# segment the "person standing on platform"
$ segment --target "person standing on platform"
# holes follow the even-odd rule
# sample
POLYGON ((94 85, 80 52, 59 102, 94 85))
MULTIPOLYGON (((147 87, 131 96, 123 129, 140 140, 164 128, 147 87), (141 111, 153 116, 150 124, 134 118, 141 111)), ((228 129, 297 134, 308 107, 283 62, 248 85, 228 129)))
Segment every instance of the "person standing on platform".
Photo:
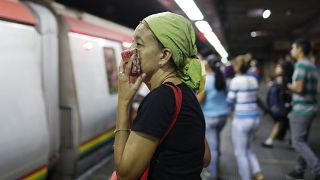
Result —
POLYGON ((138 59, 141 63, 142 75, 138 76, 135 83, 130 82, 130 74, 132 63, 134 57, 133 55, 127 64, 122 61, 119 67, 118 94, 118 104, 115 134, 114 153, 114 157, 117 179, 139 179, 147 176, 148 179, 188 179, 201 180, 200 174, 205 164, 209 162, 204 158, 206 146, 205 139, 205 119, 199 103, 195 94, 197 90, 201 91, 204 86, 204 77, 203 72, 204 68, 197 56, 197 48, 195 44, 195 33, 190 21, 183 16, 168 12, 165 12, 151 15, 142 20, 135 30, 133 39, 133 43, 130 49, 136 49, 138 59), (138 109, 137 115, 132 124, 129 118, 129 110, 130 104, 142 81, 145 83, 150 91, 143 100, 138 109), (172 124, 172 119, 176 119, 176 123, 172 124), (165 134, 166 139, 161 141, 165 134), (177 117, 173 118, 177 112, 177 117), (168 133, 167 129, 171 129, 168 133))
MULTIPOLYGON (((284 80, 284 72, 282 63, 278 63, 275 68, 275 74, 274 81, 271 82, 272 85, 269 87, 266 100, 267 102, 268 112, 271 116, 274 121, 274 125, 273 126, 269 137, 262 143, 263 147, 267 147, 272 148, 275 139, 278 138, 280 131, 280 127, 284 127, 286 126, 284 125, 288 123, 288 119, 287 116, 290 111, 290 106, 287 98, 288 94, 286 93, 287 89, 283 86, 284 80)), ((282 137, 286 134, 281 134, 282 137)), ((282 132, 280 133, 284 133, 286 132, 282 132)))
POLYGON ((232 138, 240 176, 242 180, 251 180, 252 178, 255 180, 264 180, 258 160, 250 145, 250 141, 259 125, 259 116, 257 100, 258 98, 258 83, 255 77, 248 75, 247 71, 249 67, 249 62, 245 56, 239 56, 234 60, 232 62, 236 72, 236 76, 231 80, 227 98, 228 102, 234 105, 234 118, 232 124, 232 138))
MULTIPOLYGON (((280 63, 282 67, 283 73, 282 78, 283 76, 282 88, 284 91, 283 97, 284 99, 285 105, 289 112, 291 111, 292 106, 291 101, 292 103, 292 93, 288 90, 287 85, 290 83, 292 83, 292 77, 294 69, 294 68, 291 56, 289 54, 285 56, 285 60, 281 62, 280 63)), ((289 127, 289 121, 288 116, 287 118, 280 122, 279 130, 278 134, 277 139, 282 140, 284 140, 285 137, 287 132, 289 132, 290 128, 289 127)), ((291 145, 291 136, 289 139, 289 145, 291 145)))
POLYGON ((206 138, 207 138, 211 153, 211 162, 208 168, 209 174, 208 179, 216 179, 218 176, 218 171, 220 151, 220 133, 224 127, 226 123, 228 115, 230 112, 230 108, 226 99, 226 84, 224 76, 220 69, 221 67, 221 61, 214 55, 209 55, 207 58, 207 64, 206 68, 207 74, 206 79, 205 90, 203 93, 199 93, 197 96, 200 103, 205 117, 206 125, 206 138))
POLYGON ((310 130, 311 125, 313 120, 316 116, 318 110, 317 95, 317 85, 319 76, 318 71, 315 65, 310 61, 309 56, 311 49, 311 44, 308 40, 302 39, 297 39, 292 45, 291 54, 297 61, 294 67, 294 71, 292 80, 293 84, 288 84, 288 88, 293 94, 292 101, 293 99, 293 106, 292 110, 289 115, 290 129, 291 127, 292 144, 298 154, 298 158, 294 170, 287 174, 287 179, 303 179, 305 169, 308 165, 311 168, 315 175, 315 180, 320 180, 320 162, 318 158, 315 154, 310 147, 308 143, 308 138, 310 130))

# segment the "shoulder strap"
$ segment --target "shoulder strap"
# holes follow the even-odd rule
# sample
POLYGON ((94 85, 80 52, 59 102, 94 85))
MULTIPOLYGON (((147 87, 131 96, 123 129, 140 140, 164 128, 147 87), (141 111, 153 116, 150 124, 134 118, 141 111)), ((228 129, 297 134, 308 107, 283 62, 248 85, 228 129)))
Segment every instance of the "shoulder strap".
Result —
POLYGON ((168 84, 163 84, 171 88, 174 93, 175 97, 176 107, 175 113, 173 115, 169 125, 168 126, 164 134, 161 138, 159 142, 160 145, 167 136, 173 127, 177 120, 178 116, 180 112, 182 101, 182 93, 180 88, 174 85, 168 84))
MULTIPOLYGON (((167 128, 164 134, 161 138, 159 142, 160 145, 167 136, 173 127, 177 120, 177 118, 180 112, 182 101, 182 93, 180 88, 174 85, 168 84, 163 84, 169 87, 173 90, 175 96, 176 108, 175 113, 173 115, 171 121, 170 119, 170 123, 167 128)), ((140 178, 140 180, 146 180, 148 179, 149 171, 149 167, 151 166, 148 166, 140 178)))

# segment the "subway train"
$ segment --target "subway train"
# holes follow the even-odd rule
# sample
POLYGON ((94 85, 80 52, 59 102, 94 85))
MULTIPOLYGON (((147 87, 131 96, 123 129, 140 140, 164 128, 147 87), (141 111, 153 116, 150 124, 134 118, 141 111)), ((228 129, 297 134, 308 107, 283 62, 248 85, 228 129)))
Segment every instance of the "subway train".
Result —
POLYGON ((121 57, 121 51, 129 46, 133 35, 133 30, 112 22, 64 6, 55 2, 42 0, 36 1, 0 0, 0 7, 0 78, 0 179, 76 179, 102 160, 112 154, 117 100, 117 76, 118 67, 121 57))

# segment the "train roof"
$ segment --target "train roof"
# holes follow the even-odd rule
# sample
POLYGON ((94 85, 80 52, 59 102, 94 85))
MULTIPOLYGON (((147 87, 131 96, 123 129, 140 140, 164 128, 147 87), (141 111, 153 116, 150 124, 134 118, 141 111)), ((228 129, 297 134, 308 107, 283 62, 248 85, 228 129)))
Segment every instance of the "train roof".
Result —
POLYGON ((16 22, 21 22, 19 23, 34 25, 38 23, 38 20, 27 6, 21 2, 17 0, 1 0, 0 3, 0 18, 3 19, 16 22))
POLYGON ((103 19, 85 12, 78 11, 60 4, 53 1, 51 4, 56 13, 64 17, 64 18, 70 27, 70 31, 83 34, 115 40, 123 42, 131 42, 134 30, 116 23, 103 19))

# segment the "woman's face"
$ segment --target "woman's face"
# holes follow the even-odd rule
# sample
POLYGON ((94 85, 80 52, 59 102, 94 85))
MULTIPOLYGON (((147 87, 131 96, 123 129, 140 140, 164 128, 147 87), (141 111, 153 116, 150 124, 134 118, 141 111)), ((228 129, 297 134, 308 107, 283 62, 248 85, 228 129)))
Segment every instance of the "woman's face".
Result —
POLYGON ((146 77, 147 79, 151 78, 154 73, 159 69, 159 61, 162 55, 162 52, 159 46, 158 42, 155 38, 155 37, 151 31, 147 26, 145 23, 140 23, 135 30, 134 35, 134 39, 132 44, 132 48, 134 48, 138 49, 138 51, 141 63, 142 73, 146 73, 146 77))
POLYGON ((281 75, 283 72, 282 66, 279 64, 277 64, 275 68, 275 75, 281 75))

